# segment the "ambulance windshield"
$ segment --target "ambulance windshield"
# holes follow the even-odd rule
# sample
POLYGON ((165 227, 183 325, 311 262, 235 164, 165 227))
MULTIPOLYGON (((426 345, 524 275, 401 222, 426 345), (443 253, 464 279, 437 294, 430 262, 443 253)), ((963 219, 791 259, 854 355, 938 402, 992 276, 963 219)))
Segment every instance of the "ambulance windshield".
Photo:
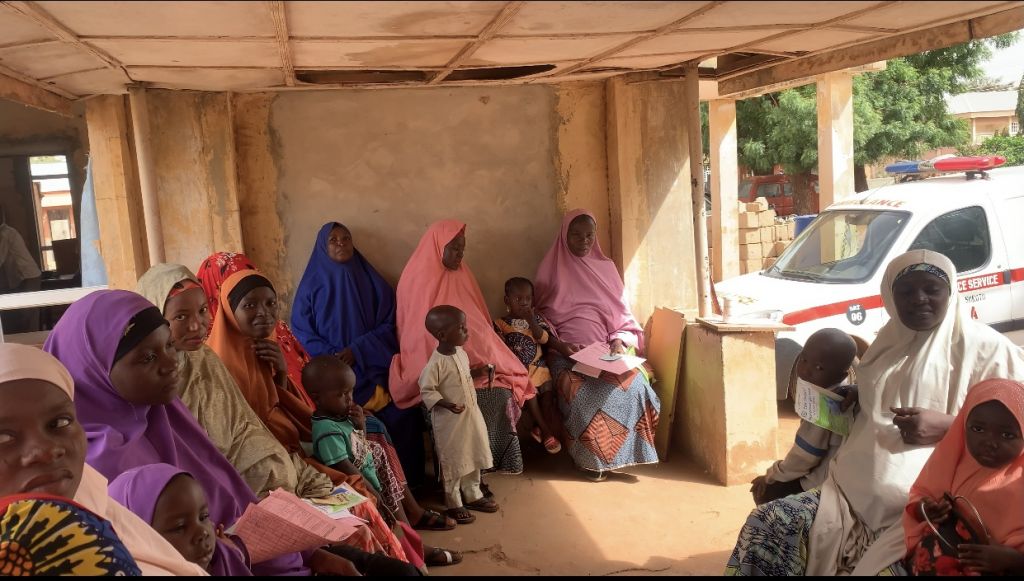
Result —
POLYGON ((763 274, 776 278, 831 284, 853 284, 866 282, 872 277, 907 223, 910 213, 900 211, 849 210, 835 210, 822 213, 783 253, 775 264, 763 274))

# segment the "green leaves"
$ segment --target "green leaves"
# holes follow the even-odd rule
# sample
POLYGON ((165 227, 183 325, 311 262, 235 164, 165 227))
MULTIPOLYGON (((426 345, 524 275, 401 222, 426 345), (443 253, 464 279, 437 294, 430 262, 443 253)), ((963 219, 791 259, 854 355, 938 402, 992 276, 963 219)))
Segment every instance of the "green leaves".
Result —
MULTIPOLYGON (((886 70, 854 77, 854 130, 855 164, 868 165, 890 158, 915 158, 926 150, 945 146, 960 147, 966 145, 969 135, 966 123, 949 115, 944 96, 962 91, 984 76, 979 65, 992 56, 989 46, 1006 47, 1017 40, 1017 32, 982 41, 973 41, 960 45, 888 61, 886 70)), ((815 87, 811 85, 737 102, 737 124, 740 162, 758 173, 770 172, 774 164, 781 164, 788 174, 815 172, 817 164, 817 121, 815 87)), ((1023 95, 1019 107, 1024 108, 1023 95)))

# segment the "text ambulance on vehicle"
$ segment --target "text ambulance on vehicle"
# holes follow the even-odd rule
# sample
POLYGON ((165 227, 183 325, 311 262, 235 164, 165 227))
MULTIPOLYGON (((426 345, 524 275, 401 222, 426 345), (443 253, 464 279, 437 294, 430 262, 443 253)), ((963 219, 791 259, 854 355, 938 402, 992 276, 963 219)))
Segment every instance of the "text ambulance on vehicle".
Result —
MULTIPOLYGON (((776 374, 778 399, 787 398, 794 375, 796 358, 808 336, 821 328, 834 327, 848 332, 863 349, 872 342, 888 318, 879 293, 886 264, 908 250, 927 249, 947 255, 957 268, 962 308, 970 316, 1002 332, 1024 329, 1024 166, 944 175, 880 187, 832 204, 808 226, 769 269, 724 281, 716 285, 718 296, 730 298, 732 316, 767 317, 795 326, 796 331, 779 333, 776 344, 776 374)), ((953 158, 947 166, 987 168, 1002 162, 999 158, 953 158)), ((921 166, 933 174, 938 167, 922 162, 921 166)))

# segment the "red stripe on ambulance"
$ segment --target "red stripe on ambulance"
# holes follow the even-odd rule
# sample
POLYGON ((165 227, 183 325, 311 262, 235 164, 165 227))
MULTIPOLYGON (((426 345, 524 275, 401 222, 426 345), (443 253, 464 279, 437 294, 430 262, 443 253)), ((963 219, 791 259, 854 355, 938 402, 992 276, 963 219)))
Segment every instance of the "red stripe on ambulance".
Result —
POLYGON ((994 274, 977 276, 968 278, 959 279, 957 284, 959 293, 966 293, 1001 286, 1009 283, 1004 278, 1004 272, 994 274))
POLYGON ((795 325, 823 318, 845 314, 847 313, 849 307, 853 305, 859 305, 865 310, 880 308, 883 306, 881 296, 877 295, 876 296, 840 302, 811 308, 787 314, 783 317, 783 323, 790 325, 795 325))
MULTIPOLYGON (((790 325, 796 325, 828 317, 846 314, 850 306, 859 305, 864 311, 883 307, 881 295, 868 297, 824 305, 789 313, 783 316, 783 323, 790 325)), ((1024 268, 997 273, 958 279, 958 293, 968 293, 1020 282, 1024 282, 1024 268)))

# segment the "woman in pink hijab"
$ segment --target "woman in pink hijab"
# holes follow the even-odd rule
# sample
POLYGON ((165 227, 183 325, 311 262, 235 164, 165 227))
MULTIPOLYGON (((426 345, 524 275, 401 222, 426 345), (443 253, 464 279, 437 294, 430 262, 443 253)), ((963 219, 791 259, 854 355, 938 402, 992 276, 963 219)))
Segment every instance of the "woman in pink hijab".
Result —
POLYGON ((572 351, 598 342, 607 343, 610 353, 639 352, 642 348, 642 330, 626 304, 622 279, 613 262, 604 255, 597 240, 597 226, 593 216, 585 210, 574 210, 565 216, 559 236, 540 264, 535 282, 535 300, 539 313, 553 325, 556 334, 565 346, 561 351, 548 350, 548 364, 558 386, 560 408, 564 417, 570 453, 578 467, 586 471, 593 481, 605 480, 608 471, 633 465, 658 463, 653 441, 661 404, 642 368, 617 376, 607 373, 595 378, 572 372, 573 362, 568 358, 572 351))
POLYGON ((393 359, 390 371, 389 390, 396 405, 403 409, 418 405, 421 401, 418 379, 431 354, 437 348, 437 340, 426 330, 424 322, 427 312, 434 306, 447 304, 461 309, 466 315, 469 338, 464 347, 473 367, 490 364, 495 366, 492 384, 486 376, 476 379, 478 403, 487 425, 495 465, 492 471, 517 474, 523 471, 521 449, 515 429, 524 402, 536 396, 536 389, 530 382, 525 367, 493 330, 492 321, 476 279, 469 267, 463 260, 466 244, 466 224, 455 220, 444 220, 433 224, 423 236, 401 275, 397 289, 397 328, 400 351, 393 359))

